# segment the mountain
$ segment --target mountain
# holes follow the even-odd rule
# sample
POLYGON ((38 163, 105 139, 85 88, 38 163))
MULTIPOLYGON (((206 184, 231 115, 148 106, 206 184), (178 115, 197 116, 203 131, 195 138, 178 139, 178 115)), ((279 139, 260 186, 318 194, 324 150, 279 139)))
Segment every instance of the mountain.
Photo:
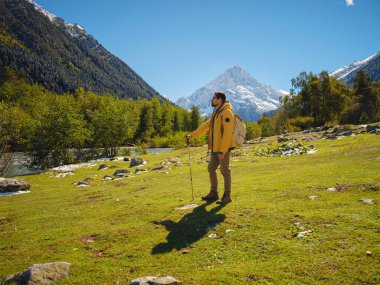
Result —
POLYGON ((370 78, 374 81, 380 81, 380 52, 377 53, 361 61, 356 61, 348 66, 345 66, 334 71, 329 75, 335 77, 339 80, 346 83, 350 87, 354 86, 354 80, 358 71, 363 70, 368 73, 370 78))
POLYGON ((83 87, 98 94, 109 92, 123 98, 150 98, 158 96, 161 100, 165 100, 124 62, 109 52, 80 25, 68 23, 47 11, 31 0, 0 0, 0 66, 11 68, 24 75, 30 83, 39 83, 55 93, 63 93, 67 91, 72 91, 79 87, 83 87))
POLYGON ((270 85, 261 84, 239 65, 228 69, 222 74, 205 86, 197 90, 190 96, 181 98, 175 103, 184 108, 189 108, 193 105, 199 106, 200 110, 203 115, 210 115, 213 109, 211 106, 210 101, 214 92, 221 91, 226 94, 227 100, 231 102, 236 113, 246 120, 251 121, 256 121, 265 113, 276 109, 280 106, 279 97, 284 95, 284 93, 273 90, 270 85))

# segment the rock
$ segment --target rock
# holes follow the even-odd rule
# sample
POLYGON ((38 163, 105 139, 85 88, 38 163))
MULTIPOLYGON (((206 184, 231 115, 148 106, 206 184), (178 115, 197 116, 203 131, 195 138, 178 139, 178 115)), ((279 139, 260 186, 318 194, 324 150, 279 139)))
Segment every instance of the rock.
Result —
POLYGON ((216 234, 211 234, 207 236, 210 238, 218 238, 218 235, 216 234))
POLYGON ((130 162, 130 167, 132 167, 144 164, 144 160, 141 158, 132 158, 130 162))
POLYGON ((198 204, 187 204, 189 205, 185 205, 180 207, 175 207, 175 210, 183 210, 190 209, 198 207, 198 204))
POLYGON ((102 179, 102 181, 108 181, 113 179, 111 176, 107 175, 103 177, 105 178, 102 179))
POLYGON ((308 199, 313 200, 314 200, 319 197, 317 196, 311 195, 313 196, 309 196, 308 199))
POLYGON ((127 169, 118 169, 120 170, 116 170, 113 175, 119 177, 123 177, 127 175, 127 174, 131 172, 127 169))
POLYGON ((231 229, 226 229, 225 232, 227 233, 235 231, 231 229))
POLYGON ((123 158, 123 161, 127 162, 132 160, 128 157, 124 157, 126 158, 123 158))
POLYGON ((170 276, 162 277, 150 276, 146 276, 148 277, 143 277, 137 278, 132 280, 131 285, 174 285, 182 283, 176 279, 175 278, 170 276))
POLYGON ((5 192, 16 192, 25 190, 29 190, 31 186, 29 183, 19 179, 5 178, 1 178, 0 176, 0 193, 5 192))
POLYGON ((108 168, 109 166, 105 164, 101 164, 98 169, 99 170, 103 170, 108 168))
POLYGON ((338 136, 334 135, 330 135, 332 136, 326 136, 326 139, 330 140, 334 140, 338 139, 338 136))
POLYGON ((295 236, 298 238, 303 238, 307 236, 309 234, 313 232, 312 230, 305 230, 307 231, 303 231, 297 234, 299 235, 295 236))
POLYGON ((328 191, 332 191, 333 192, 337 190, 335 187, 331 187, 326 190, 328 191))
POLYGON ((79 182, 78 182, 76 187, 79 188, 89 187, 91 185, 86 182, 82 181, 81 181, 79 182))
POLYGON ((342 136, 352 136, 353 134, 353 132, 351 131, 343 131, 345 132, 340 132, 339 135, 342 136))
POLYGON ((72 171, 68 172, 65 172, 59 173, 56 175, 49 176, 49 177, 62 178, 67 177, 65 176, 70 176, 74 175, 74 172, 70 172, 72 171))
POLYGON ((370 133, 376 133, 376 129, 380 129, 380 125, 367 125, 366 128, 367 132, 370 133))
POLYGON ((369 205, 377 204, 375 203, 377 202, 372 199, 362 198, 358 200, 366 204, 371 204, 369 205))
POLYGON ((174 158, 169 158, 168 161, 172 163, 180 163, 180 159, 176 157, 174 158))
POLYGON ((141 173, 148 172, 148 170, 144 169, 136 169, 135 172, 135 174, 141 173))
POLYGON ((284 142, 288 141, 288 138, 282 137, 278 138, 278 140, 279 144, 280 142, 284 142))
POLYGON ((7 277, 2 281, 1 285, 20 284, 33 285, 50 284, 60 279, 68 276, 69 272, 69 268, 72 264, 65 262, 55 262, 53 263, 39 264, 35 264, 21 272, 16 273, 7 277))
POLYGON ((372 254, 372 252, 370 251, 366 251, 367 256, 371 256, 372 254))

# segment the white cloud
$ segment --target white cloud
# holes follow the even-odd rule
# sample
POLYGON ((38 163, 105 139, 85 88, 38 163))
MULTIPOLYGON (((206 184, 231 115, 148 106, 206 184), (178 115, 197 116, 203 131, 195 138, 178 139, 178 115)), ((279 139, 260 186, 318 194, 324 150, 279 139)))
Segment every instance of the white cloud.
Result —
POLYGON ((354 0, 346 0, 346 5, 349 6, 353 6, 354 4, 354 0))

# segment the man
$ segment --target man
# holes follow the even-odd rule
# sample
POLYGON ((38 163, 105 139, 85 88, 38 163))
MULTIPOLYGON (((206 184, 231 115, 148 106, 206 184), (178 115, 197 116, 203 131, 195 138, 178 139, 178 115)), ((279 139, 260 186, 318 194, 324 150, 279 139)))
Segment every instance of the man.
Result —
POLYGON ((226 95, 222 92, 215 92, 210 104, 214 107, 211 119, 202 124, 202 125, 191 134, 186 136, 187 139, 199 137, 207 131, 208 131, 208 147, 211 152, 210 161, 208 165, 208 170, 210 179, 211 187, 209 194, 203 197, 202 200, 210 201, 214 201, 219 199, 217 187, 218 187, 218 183, 216 171, 220 164, 220 170, 224 178, 224 193, 222 199, 216 203, 224 205, 231 202, 231 175, 229 166, 230 150, 236 147, 233 135, 234 117, 232 105, 226 100, 226 95))

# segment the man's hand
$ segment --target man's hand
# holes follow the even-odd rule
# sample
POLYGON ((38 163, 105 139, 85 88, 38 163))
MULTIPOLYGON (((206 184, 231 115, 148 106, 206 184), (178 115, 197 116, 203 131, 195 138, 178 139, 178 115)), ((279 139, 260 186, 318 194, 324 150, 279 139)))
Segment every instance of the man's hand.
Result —
POLYGON ((223 160, 225 156, 226 155, 222 153, 218 153, 218 158, 219 160, 223 160))
POLYGON ((187 145, 189 145, 190 141, 189 141, 191 137, 191 135, 186 135, 185 138, 187 145))

